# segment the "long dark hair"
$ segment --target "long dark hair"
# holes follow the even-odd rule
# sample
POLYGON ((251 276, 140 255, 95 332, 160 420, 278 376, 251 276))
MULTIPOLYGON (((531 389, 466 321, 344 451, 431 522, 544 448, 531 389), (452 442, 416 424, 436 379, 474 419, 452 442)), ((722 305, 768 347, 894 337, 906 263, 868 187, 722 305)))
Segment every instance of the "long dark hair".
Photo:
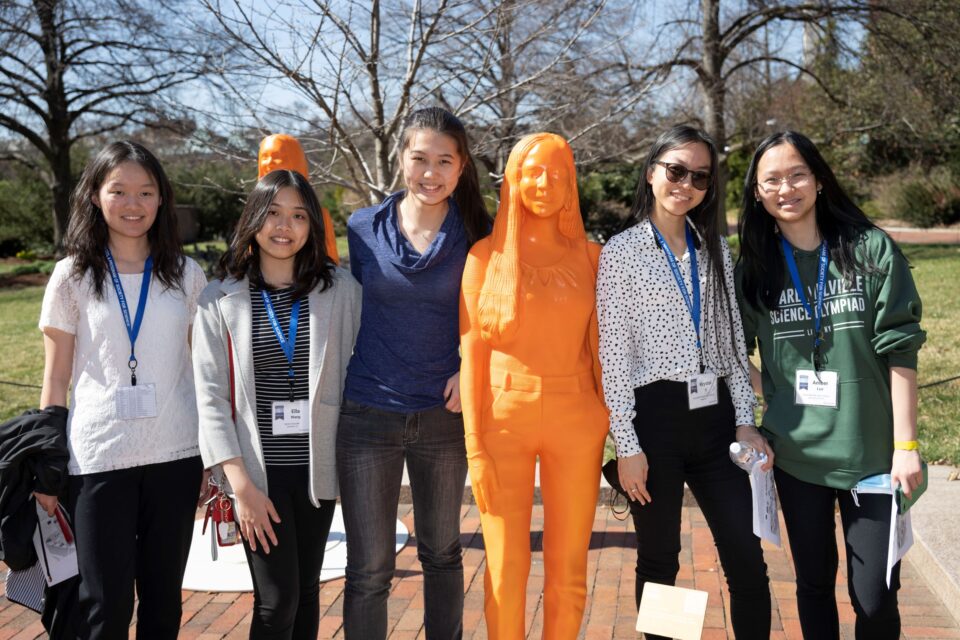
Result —
POLYGON ((415 130, 429 129, 448 136, 456 142, 459 154, 464 164, 462 172, 452 196, 458 207, 466 230, 469 244, 473 244, 490 233, 492 220, 487 211, 480 191, 478 173, 470 151, 468 136, 462 122, 450 112, 438 107, 430 107, 415 111, 408 115, 403 124, 400 147, 401 152, 406 149, 415 130))
POLYGON ((742 210, 738 223, 740 246, 739 262, 742 266, 742 288, 744 297, 753 308, 775 310, 779 305, 779 297, 784 284, 785 271, 779 231, 775 220, 757 197, 757 170, 759 161, 769 149, 782 144, 790 144, 797 150, 821 187, 815 201, 815 219, 821 238, 827 242, 830 258, 847 280, 852 280, 858 272, 873 272, 878 266, 863 262, 857 255, 856 249, 865 231, 876 227, 843 190, 831 169, 813 142, 802 134, 792 131, 782 131, 768 136, 757 148, 748 169, 745 179, 742 210))
POLYGON ((147 237, 153 262, 153 275, 168 289, 182 290, 182 284, 185 258, 179 235, 172 187, 160 163, 147 148, 133 141, 123 140, 106 145, 86 166, 77 185, 71 195, 70 219, 64 241, 64 253, 73 259, 73 276, 79 279, 90 271, 95 297, 102 300, 104 283, 108 275, 106 254, 109 238, 109 229, 100 208, 93 203, 93 198, 98 192, 110 172, 123 163, 135 162, 151 175, 158 189, 160 202, 155 220, 147 233, 147 237))
MULTIPOLYGON (((696 247, 704 250, 708 267, 712 275, 711 302, 716 312, 726 314, 730 330, 730 344, 739 361, 729 292, 724 275, 724 267, 720 236, 717 230, 717 219, 720 214, 720 204, 718 198, 718 155, 714 141, 706 132, 688 125, 675 125, 660 135, 652 146, 643 164, 633 206, 622 228, 627 229, 649 218, 654 209, 656 201, 648 176, 656 169, 656 162, 668 151, 688 144, 701 143, 707 148, 710 158, 710 180, 704 199, 686 214, 700 235, 700 239, 694 238, 696 247)), ((739 362, 741 368, 746 369, 746 362, 739 362)), ((714 348, 719 348, 719 344, 714 344, 714 348)))
POLYGON ((246 277, 257 287, 269 289, 263 278, 260 266, 260 249, 255 237, 264 225, 271 206, 280 190, 289 186, 296 190, 306 210, 309 224, 309 234, 304 245, 295 256, 293 299, 301 298, 322 284, 321 291, 333 285, 334 264, 326 252, 324 228, 321 216, 321 206, 311 185, 302 175, 295 171, 279 169, 271 172, 258 181, 249 195, 227 251, 221 257, 216 273, 217 277, 223 279, 229 277, 239 280, 246 277))
POLYGON ((656 169, 656 162, 667 152, 678 147, 693 143, 702 143, 707 147, 710 157, 710 182, 705 196, 701 203, 689 211, 686 215, 707 243, 707 250, 710 255, 719 257, 719 239, 716 232, 716 221, 719 214, 718 191, 718 157, 715 143, 706 132, 688 125, 675 125, 660 135, 652 146, 643 164, 632 208, 620 231, 631 227, 649 218, 654 209, 656 199, 647 176, 656 169))

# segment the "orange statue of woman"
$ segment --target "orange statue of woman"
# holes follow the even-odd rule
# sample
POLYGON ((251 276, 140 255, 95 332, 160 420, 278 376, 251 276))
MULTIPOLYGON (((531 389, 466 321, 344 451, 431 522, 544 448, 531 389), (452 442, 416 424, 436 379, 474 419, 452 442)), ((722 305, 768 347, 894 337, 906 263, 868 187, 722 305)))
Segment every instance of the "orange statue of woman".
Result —
POLYGON ((461 393, 471 484, 480 512, 486 550, 485 615, 490 639, 524 638, 525 593, 531 558, 529 534, 538 456, 544 515, 544 639, 576 639, 585 607, 587 554, 597 499, 602 453, 608 420, 600 387, 595 285, 600 246, 587 240, 579 209, 572 150, 563 138, 547 132, 524 137, 510 153, 502 185, 500 205, 491 236, 472 246, 463 275, 460 319, 462 347, 461 393))
MULTIPOLYGON (((272 134, 265 137, 260 143, 258 157, 258 180, 264 177, 267 173, 279 169, 286 169, 295 171, 309 179, 309 171, 306 156, 298 140, 294 137, 287 134, 272 134)), ((336 242, 336 238, 330 213, 325 207, 321 207, 322 218, 325 238, 325 247, 328 255, 335 263, 339 263, 339 257, 336 242)))

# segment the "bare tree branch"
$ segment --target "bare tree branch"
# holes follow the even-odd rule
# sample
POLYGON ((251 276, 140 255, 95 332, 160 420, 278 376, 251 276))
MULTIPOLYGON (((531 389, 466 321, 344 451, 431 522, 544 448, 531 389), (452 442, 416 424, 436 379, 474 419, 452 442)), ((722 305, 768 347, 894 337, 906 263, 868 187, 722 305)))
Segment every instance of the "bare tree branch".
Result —
POLYGON ((72 146, 79 140, 117 130, 133 122, 143 122, 155 115, 164 93, 204 75, 220 52, 216 42, 198 42, 179 27, 179 0, 158 0, 147 8, 121 0, 101 0, 96 4, 82 0, 7 0, 0 4, 0 126, 26 141, 44 156, 53 197, 55 240, 59 244, 67 222, 70 192, 74 181, 70 159, 72 146))

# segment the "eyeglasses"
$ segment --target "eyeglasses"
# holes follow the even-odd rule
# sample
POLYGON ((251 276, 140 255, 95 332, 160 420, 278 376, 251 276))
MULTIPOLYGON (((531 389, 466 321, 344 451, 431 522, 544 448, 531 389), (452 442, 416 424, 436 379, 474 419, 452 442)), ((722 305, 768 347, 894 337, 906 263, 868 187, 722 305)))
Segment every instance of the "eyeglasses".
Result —
POLYGON ((786 184, 792 188, 798 188, 806 186, 810 183, 812 176, 809 172, 802 171, 798 171, 783 177, 768 177, 757 184, 764 193, 772 193, 780 190, 782 184, 786 184))
POLYGON ((691 183, 694 188, 701 191, 707 190, 710 184, 711 176, 709 172, 697 171, 691 170, 680 164, 661 161, 654 162, 665 168, 665 174, 668 180, 673 183, 682 183, 689 173, 691 179, 691 183))

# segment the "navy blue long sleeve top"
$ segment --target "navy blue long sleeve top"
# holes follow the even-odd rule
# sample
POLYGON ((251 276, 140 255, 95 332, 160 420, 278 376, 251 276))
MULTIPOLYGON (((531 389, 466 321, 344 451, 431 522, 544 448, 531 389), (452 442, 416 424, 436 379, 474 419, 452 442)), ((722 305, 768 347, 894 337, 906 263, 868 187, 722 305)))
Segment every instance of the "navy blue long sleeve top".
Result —
POLYGON ((364 208, 353 213, 348 222, 349 261, 352 273, 362 286, 362 309, 359 333, 345 382, 344 398, 386 411, 405 412, 421 411, 442 405, 445 401, 443 393, 447 380, 459 370, 459 289, 469 245, 465 228, 455 202, 450 198, 448 213, 437 235, 423 254, 419 253, 399 230, 397 207, 405 194, 401 191, 391 195, 378 205, 364 208))

